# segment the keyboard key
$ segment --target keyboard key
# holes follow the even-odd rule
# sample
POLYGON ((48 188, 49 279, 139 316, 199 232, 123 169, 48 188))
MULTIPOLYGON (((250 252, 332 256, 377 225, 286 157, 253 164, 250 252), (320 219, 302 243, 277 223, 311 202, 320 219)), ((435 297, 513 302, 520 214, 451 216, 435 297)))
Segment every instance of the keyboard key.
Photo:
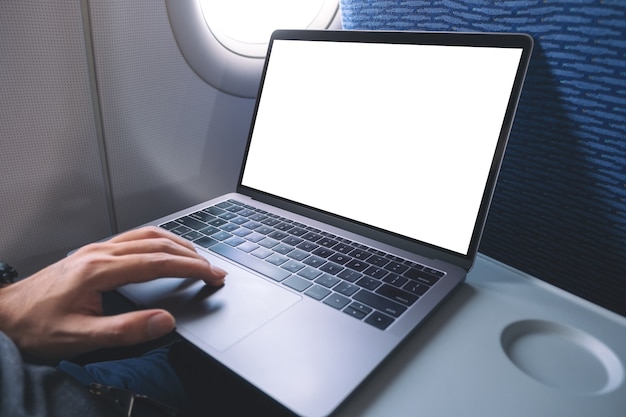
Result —
POLYGON ((290 259, 286 257, 286 256, 275 253, 272 254, 272 255, 265 259, 268 262, 278 266, 288 261, 290 259))
POLYGON ((308 289, 305 293, 307 295, 317 300, 321 300, 330 294, 332 291, 326 288, 322 287, 318 285, 314 285, 314 286, 308 289))
POLYGON ((332 262, 327 262, 320 267, 320 270, 330 274, 335 275, 344 269, 341 265, 336 264, 332 262))
POLYGON ((409 278, 402 277, 398 275, 391 273, 384 278, 383 277, 383 281, 397 287, 401 287, 410 280, 407 279, 409 278))
POLYGON ((261 247, 258 247, 258 248, 251 252, 251 254, 257 257, 257 258, 264 259, 268 257, 274 253, 269 249, 261 247))
POLYGON ((305 290, 311 286, 312 284, 311 282, 302 278, 296 276, 292 276, 282 282, 284 285, 293 289, 297 291, 301 292, 305 290))
POLYGON ((337 276, 349 282, 354 282, 364 275, 362 275, 362 274, 353 270, 347 269, 342 270, 337 276))
POLYGON ((360 260, 364 260, 370 256, 370 254, 366 251, 365 250, 356 248, 356 249, 347 254, 352 257, 360 260))
POLYGON ((268 234, 268 237, 270 237, 274 239, 281 240, 287 237, 289 235, 285 233, 277 230, 274 230, 272 233, 268 234))
POLYGON ((202 233, 206 235, 211 235, 220 231, 219 229, 213 226, 209 226, 199 230, 202 233))
POLYGON ((378 267, 375 266, 371 266, 365 270, 364 274, 379 280, 385 277, 388 273, 387 271, 378 267))
MULTIPOLYGON (((244 210, 244 208, 240 206, 230 206, 226 208, 226 210, 232 213, 235 213, 244 210)), ((227 216, 227 213, 225 213, 220 216, 220 217, 227 216)))
POLYGON ((274 232, 275 229, 269 226, 263 225, 262 225, 257 228, 255 228, 255 231, 262 234, 267 235, 268 235, 273 232, 274 232))
POLYGON ((215 217, 204 211, 198 211, 189 215, 192 217, 203 222, 207 222, 215 218, 215 217))
POLYGON ((335 251, 343 254, 347 254, 353 251, 355 248, 345 243, 340 243, 331 248, 335 251))
POLYGON ((266 237, 261 240, 257 242, 260 246, 262 246, 266 248, 272 248, 277 245, 278 245, 279 242, 277 240, 266 237))
POLYGON ((307 241, 304 241, 298 245, 297 246, 298 248, 306 251, 311 252, 318 248, 318 246, 312 243, 307 241))
POLYGON ((204 236, 203 234, 196 231, 192 231, 188 233, 187 233, 181 236, 184 238, 191 241, 195 240, 204 236))
POLYGON ((230 220, 231 222, 237 225, 242 225, 249 221, 248 220, 246 217, 239 216, 232 219, 230 220))
POLYGON ((178 225, 180 226, 170 230, 170 232, 171 232, 177 235, 181 236, 192 231, 192 229, 182 225, 178 225))
POLYGON ((427 286, 414 281, 409 281, 407 284, 402 287, 405 290, 416 295, 421 296, 430 288, 427 286))
POLYGON ((254 210, 250 209, 244 209, 238 213, 240 216, 248 218, 256 213, 254 210))
POLYGON ((392 261, 384 266, 384 268, 391 272, 398 274, 401 274, 405 272, 408 268, 409 267, 398 262, 392 261))
POLYGON ((263 224, 268 226, 272 226, 273 227, 279 223, 280 223, 280 220, 271 217, 262 221, 263 224))
POLYGON ((323 274, 323 275, 315 280, 315 282, 328 288, 331 288, 339 282, 342 281, 338 278, 327 274, 323 274))
POLYGON ((424 267, 424 272, 428 273, 437 277, 440 278, 445 275, 443 272, 427 267, 424 267))
POLYGON ((239 226, 232 223, 229 223, 222 226, 221 225, 221 230, 223 230, 231 233, 236 230, 240 228, 239 226))
POLYGON ((256 243, 260 242, 261 240, 265 239, 265 236, 261 234, 254 232, 251 233, 246 235, 245 238, 250 241, 256 243))
POLYGON ((203 247, 208 248, 220 242, 216 240, 206 236, 198 239, 193 242, 198 245, 203 247))
POLYGON ((427 272, 423 271, 413 268, 409 268, 404 274, 405 277, 409 278, 430 286, 434 285, 440 278, 427 272))
POLYGON ((289 260, 283 264, 282 263, 281 268, 285 269, 293 273, 295 273, 305 267, 304 266, 304 265, 294 260, 289 260))
POLYGON ((319 234, 313 232, 309 232, 302 236, 305 240, 307 240, 311 242, 315 242, 323 237, 319 234))
POLYGON ((299 227, 295 227, 291 229, 290 228, 289 232, 291 235, 298 236, 302 236, 306 234, 307 232, 307 230, 303 228, 299 227))
POLYGON ((328 248, 331 248, 337 244, 338 242, 328 237, 325 237, 316 242, 318 244, 321 246, 328 248))
POLYGON ((219 216, 219 218, 230 221, 235 218, 238 217, 236 213, 228 211, 228 212, 225 213, 219 216))
POLYGON ((226 211, 216 206, 211 206, 213 207, 209 207, 204 210, 205 211, 215 216, 217 216, 224 213, 226 211))
POLYGON ((382 267, 390 261, 388 260, 382 256, 378 255, 373 255, 368 258, 367 257, 367 262, 373 265, 378 267, 382 267))
POLYGON ((385 330, 389 325, 393 323, 394 319, 379 312, 375 310, 372 314, 365 319, 365 322, 374 326, 381 330, 385 330))
POLYGON ((303 242, 303 239, 294 236, 290 236, 284 239, 283 238, 283 243, 285 243, 292 246, 296 246, 302 242, 303 242))
POLYGON ((232 234, 240 237, 244 237, 252 233, 252 231, 246 228, 242 227, 239 228, 231 232, 232 234))
POLYGON ((344 310, 345 313, 350 315, 358 319, 361 319, 371 312, 372 312, 372 309, 362 304, 357 302, 353 302, 347 307, 344 310))
POLYGON ((345 281, 340 283, 335 287, 334 286, 334 291, 335 291, 349 297, 351 296, 361 288, 351 283, 345 281))
POLYGON ((407 292, 392 286, 385 284, 376 290, 375 292, 400 303, 409 306, 415 303, 419 297, 415 294, 407 292))
POLYGON ((342 265, 346 263, 351 260, 352 260, 352 258, 346 255, 340 253, 336 253, 327 259, 329 259, 329 260, 342 265))
POLYGON ((186 216, 176 220, 180 223, 190 228, 195 230, 199 230, 207 226, 206 225, 205 223, 188 216, 186 216))
POLYGON ((323 300, 324 303, 333 307, 337 309, 341 309, 347 305, 350 301, 350 299, 342 295, 335 293, 334 293, 329 296, 323 300))
POLYGON ((225 240, 224 239, 224 243, 228 244, 231 246, 235 247, 242 244, 242 243, 246 242, 246 240, 236 236, 231 236, 231 237, 225 240))
POLYGON ((299 271, 298 275, 310 280, 312 280, 321 275, 322 273, 317 269, 310 267, 307 266, 299 271))
MULTIPOLYGON (((257 249, 259 248, 259 246, 251 242, 243 240, 242 244, 236 245, 238 249, 248 253, 252 252, 257 249)), ((235 239, 235 237, 234 237, 230 239, 235 239)))
POLYGON ((314 267, 318 267, 325 263, 325 259, 312 255, 303 261, 306 265, 308 265, 314 267))
POLYGON ((286 222, 283 222, 276 225, 275 226, 276 229, 280 231, 288 231, 288 230, 293 228, 294 226, 286 222))
MULTIPOLYGON (((291 246, 292 250, 288 252, 287 253, 290 258, 302 261, 308 257, 309 253, 305 251, 303 251, 299 249, 294 249, 291 246)), ((276 248, 273 249, 276 250, 276 248)))
POLYGON ((223 244, 219 244, 209 247, 212 251, 238 263, 274 280, 281 281, 291 275, 288 271, 277 267, 269 263, 252 256, 227 245, 223 244))
POLYGON ((325 258, 327 258, 335 253, 335 252, 331 250, 324 247, 320 247, 313 251, 313 254, 325 258))
POLYGON ((368 266, 369 265, 357 259, 354 259, 352 260, 346 264, 346 266, 352 269, 360 272, 365 270, 368 266))
POLYGON ((353 297, 354 300, 359 301, 369 306, 386 313, 394 317, 400 316, 407 308, 398 303, 381 296, 368 291, 363 289, 356 293, 353 297))
POLYGON ((268 218, 267 217, 267 216, 262 213, 256 212, 258 213, 256 213, 249 217, 252 221, 259 222, 259 223, 268 218))
POLYGON ((259 223, 251 220, 241 225, 249 229, 254 230, 257 228, 263 226, 259 223))
POLYGON ((219 227, 224 225, 228 223, 226 220, 216 218, 208 222, 208 224, 215 227, 219 227))
POLYGON ((231 234, 224 231, 220 231, 212 235, 213 238, 217 240, 223 241, 233 236, 231 234))
POLYGON ((380 286, 381 282, 373 278, 369 277, 363 277, 356 282, 356 285, 365 288, 369 290, 373 290, 380 286))
POLYGON ((171 221, 160 225, 160 227, 166 230, 171 230, 176 228, 180 226, 180 224, 174 221, 171 221))
POLYGON ((273 249, 272 250, 276 252, 281 254, 286 255, 295 249, 294 248, 293 246, 287 245, 283 243, 281 243, 271 248, 273 249))

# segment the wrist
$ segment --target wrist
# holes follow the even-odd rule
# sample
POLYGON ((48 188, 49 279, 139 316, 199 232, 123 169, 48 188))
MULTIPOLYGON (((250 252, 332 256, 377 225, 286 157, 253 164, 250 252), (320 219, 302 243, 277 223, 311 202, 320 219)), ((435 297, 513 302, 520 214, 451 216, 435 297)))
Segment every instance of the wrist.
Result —
POLYGON ((21 332, 19 328, 19 321, 24 303, 24 296, 21 285, 18 283, 0 287, 0 331, 4 332, 7 336, 13 340, 16 345, 20 346, 20 340, 21 332))

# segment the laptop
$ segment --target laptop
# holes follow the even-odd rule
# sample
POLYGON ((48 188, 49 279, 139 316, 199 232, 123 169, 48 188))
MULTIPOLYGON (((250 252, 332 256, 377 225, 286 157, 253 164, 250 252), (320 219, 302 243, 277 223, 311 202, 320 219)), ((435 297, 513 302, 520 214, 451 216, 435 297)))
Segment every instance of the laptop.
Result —
POLYGON ((200 254, 229 272, 225 286, 214 290, 195 280, 171 278, 126 286, 119 291, 140 306, 166 308, 175 315, 179 334, 295 414, 310 417, 329 416, 463 281, 474 260, 531 53, 533 39, 523 34, 444 33, 278 30, 271 38, 236 191, 151 222, 193 242, 200 254))

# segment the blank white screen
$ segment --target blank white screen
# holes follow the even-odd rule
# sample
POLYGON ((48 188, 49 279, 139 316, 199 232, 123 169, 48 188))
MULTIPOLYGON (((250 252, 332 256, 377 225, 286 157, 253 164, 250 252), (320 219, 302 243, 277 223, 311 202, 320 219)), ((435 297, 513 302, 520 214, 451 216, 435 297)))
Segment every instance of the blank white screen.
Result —
POLYGON ((242 180, 243 185, 463 254, 467 253, 521 55, 521 49, 505 48, 278 40, 274 42, 242 180))

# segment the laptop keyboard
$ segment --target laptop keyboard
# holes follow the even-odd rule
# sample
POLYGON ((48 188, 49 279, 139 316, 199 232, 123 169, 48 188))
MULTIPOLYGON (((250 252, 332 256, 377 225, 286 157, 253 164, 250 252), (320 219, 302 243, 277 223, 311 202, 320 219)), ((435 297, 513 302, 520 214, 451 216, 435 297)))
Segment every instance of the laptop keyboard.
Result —
POLYGON ((230 199, 159 226, 288 287, 382 330, 387 328, 434 285, 445 274, 440 271, 320 230, 230 199))

